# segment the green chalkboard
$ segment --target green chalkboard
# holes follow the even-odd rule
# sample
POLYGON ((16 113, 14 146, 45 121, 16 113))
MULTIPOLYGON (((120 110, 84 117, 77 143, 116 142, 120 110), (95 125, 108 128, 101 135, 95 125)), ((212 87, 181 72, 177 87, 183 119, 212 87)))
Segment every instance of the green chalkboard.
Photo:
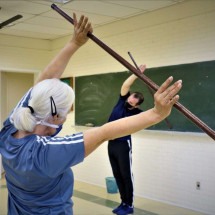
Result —
MULTIPOLYGON (((180 93, 180 103, 201 119, 204 122, 213 129, 215 129, 215 61, 211 61, 207 62, 203 62, 154 68, 146 69, 145 74, 159 86, 168 77, 172 75, 175 80, 182 79, 183 81, 183 87, 180 93)), ((112 110, 118 99, 121 86, 124 80, 133 73, 126 71, 122 72, 86 76, 76 77, 75 82, 75 91, 76 95, 75 110, 75 121, 76 125, 82 125, 91 124, 94 126, 98 126, 106 123, 112 110)), ((178 131, 202 132, 200 129, 175 108, 174 108, 171 114, 168 118, 168 120, 172 127, 171 130, 178 131)), ((139 91, 144 94, 145 100, 141 107, 144 111, 152 107, 153 107, 153 98, 146 85, 142 80, 137 80, 132 87, 130 91, 139 91)), ((170 129, 166 121, 162 121, 162 122, 149 128, 149 129, 162 130, 170 130, 170 129)))

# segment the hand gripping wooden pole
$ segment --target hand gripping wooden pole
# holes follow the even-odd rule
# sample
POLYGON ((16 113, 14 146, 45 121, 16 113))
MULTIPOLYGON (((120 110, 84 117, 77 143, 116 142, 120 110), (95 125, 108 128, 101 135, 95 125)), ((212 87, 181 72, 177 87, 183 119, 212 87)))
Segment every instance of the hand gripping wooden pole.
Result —
MULTIPOLYGON (((118 61, 123 65, 130 71, 132 72, 143 81, 147 84, 146 85, 156 91, 158 90, 159 86, 156 84, 150 79, 145 75, 140 73, 138 70, 118 54, 105 44, 96 37, 91 33, 89 31, 88 36, 88 37, 107 52, 118 61)), ((215 140, 215 131, 203 122, 196 116, 190 111, 181 104, 178 102, 177 101, 174 105, 174 107, 180 111, 182 113, 195 124, 202 130, 207 134, 214 140, 215 140)), ((56 11, 68 21, 73 24, 75 24, 74 23, 73 19, 56 5, 54 4, 53 3, 50 7, 56 11)))

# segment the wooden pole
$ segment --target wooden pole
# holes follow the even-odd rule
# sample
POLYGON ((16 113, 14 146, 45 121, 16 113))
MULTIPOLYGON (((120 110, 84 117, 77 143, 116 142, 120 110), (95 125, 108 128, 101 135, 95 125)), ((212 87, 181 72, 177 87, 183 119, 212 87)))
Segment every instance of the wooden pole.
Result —
MULTIPOLYGON (((159 86, 156 84, 150 79, 145 75, 140 73, 138 70, 118 54, 105 44, 96 37, 91 33, 89 31, 88 36, 88 37, 107 52, 118 61, 137 76, 143 81, 145 82, 147 86, 156 91, 158 90, 159 86)), ((174 105, 174 107, 180 111, 182 113, 195 124, 208 135, 214 140, 215 140, 215 131, 202 121, 190 111, 181 104, 178 102, 177 101, 174 105)), ((56 5, 52 3, 51 8, 54 9, 56 11, 68 21, 73 24, 75 24, 74 23, 73 19, 56 5)))

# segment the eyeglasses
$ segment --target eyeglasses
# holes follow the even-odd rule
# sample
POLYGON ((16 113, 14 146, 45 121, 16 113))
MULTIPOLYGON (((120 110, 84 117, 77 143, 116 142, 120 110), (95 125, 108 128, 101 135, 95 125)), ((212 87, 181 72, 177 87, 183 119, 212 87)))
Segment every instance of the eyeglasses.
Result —
POLYGON ((57 110, 56 105, 52 96, 50 98, 51 106, 51 110, 52 116, 58 115, 57 114, 57 110))

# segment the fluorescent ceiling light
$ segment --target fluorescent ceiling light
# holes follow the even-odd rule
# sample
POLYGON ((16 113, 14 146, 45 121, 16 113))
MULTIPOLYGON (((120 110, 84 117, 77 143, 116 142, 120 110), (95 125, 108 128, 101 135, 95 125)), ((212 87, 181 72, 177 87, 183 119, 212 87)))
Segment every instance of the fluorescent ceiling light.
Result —
POLYGON ((73 0, 52 0, 52 2, 57 3, 65 4, 73 0))

